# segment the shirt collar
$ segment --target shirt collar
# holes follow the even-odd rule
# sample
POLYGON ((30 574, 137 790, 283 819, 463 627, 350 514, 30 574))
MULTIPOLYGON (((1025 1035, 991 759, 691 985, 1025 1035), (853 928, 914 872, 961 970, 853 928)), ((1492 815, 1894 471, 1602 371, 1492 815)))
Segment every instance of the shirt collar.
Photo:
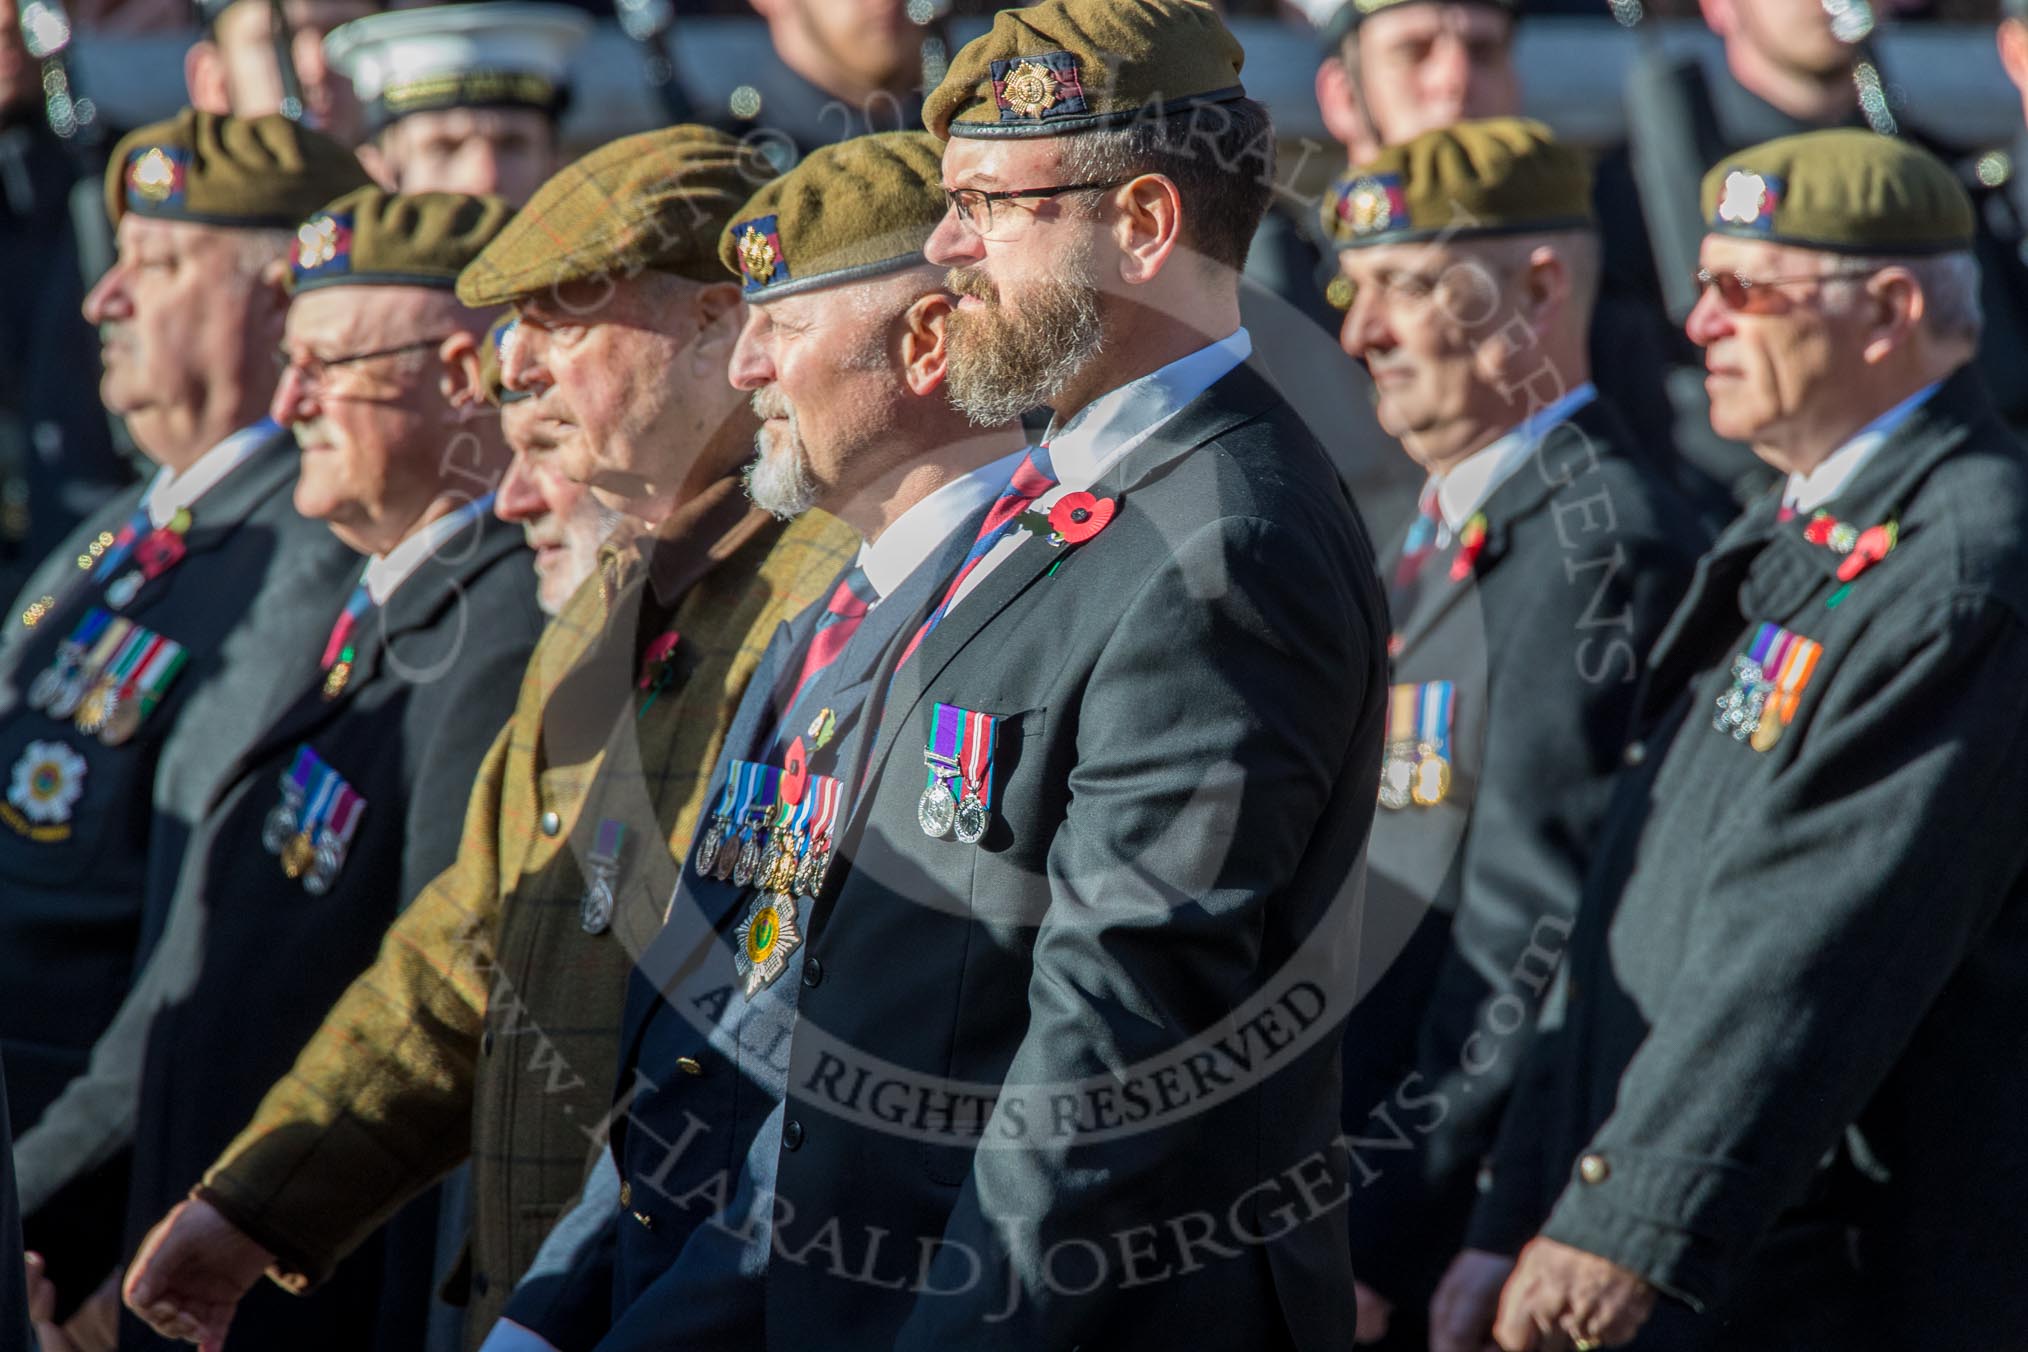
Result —
POLYGON ((366 565, 361 580, 375 606, 384 606, 402 584, 459 532, 491 510, 495 495, 488 493, 436 519, 384 555, 372 556, 366 565))
POLYGON ((1596 388, 1589 380, 1523 420, 1520 424, 1439 476, 1431 476, 1445 527, 1456 533, 1534 453, 1547 429, 1569 418, 1596 398, 1596 388))
POLYGON ((995 500, 1010 481, 1026 451, 1007 455, 947 482, 903 512, 874 542, 861 547, 858 562, 879 599, 892 594, 972 515, 995 500))
POLYGON ((1929 399, 1942 382, 1938 381, 1925 387, 1873 420, 1822 462, 1807 473, 1790 473, 1783 492, 1783 506, 1801 514, 1811 513, 1837 496, 1859 470, 1913 412, 1929 399))
POLYGON ((158 471, 148 491, 146 505, 151 524, 158 529, 169 525, 180 510, 189 508, 276 435, 280 429, 271 419, 264 419, 229 435, 180 473, 166 467, 158 471))
POLYGON ((1250 333, 1243 326, 1230 335, 1099 397, 1059 428, 1054 423, 1043 441, 1059 482, 1074 491, 1091 487, 1115 464, 1174 415, 1252 355, 1250 333))

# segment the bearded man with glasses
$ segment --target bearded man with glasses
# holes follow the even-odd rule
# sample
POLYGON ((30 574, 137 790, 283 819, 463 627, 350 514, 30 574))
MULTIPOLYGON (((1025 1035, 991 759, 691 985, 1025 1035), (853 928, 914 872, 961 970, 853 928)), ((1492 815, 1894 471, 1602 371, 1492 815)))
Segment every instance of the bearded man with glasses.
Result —
POLYGON ((1785 479, 1721 535, 1649 657, 1649 676, 1550 1008, 1559 1027, 1534 1045, 1488 1169, 1469 1243, 1520 1260, 1482 1325, 1507 1352, 1571 1347, 1855 1349, 1994 1348, 2019 1344, 2017 1216, 2028 1199, 2028 1074, 2018 1053, 2028 955, 2028 783, 2021 673, 2028 668, 2028 470, 1973 364, 1980 329, 1972 204, 1947 166, 1919 148, 1861 130, 1786 137, 1725 158, 1703 178, 1702 292, 1686 328, 1704 351, 1713 430, 1745 442, 1785 479))

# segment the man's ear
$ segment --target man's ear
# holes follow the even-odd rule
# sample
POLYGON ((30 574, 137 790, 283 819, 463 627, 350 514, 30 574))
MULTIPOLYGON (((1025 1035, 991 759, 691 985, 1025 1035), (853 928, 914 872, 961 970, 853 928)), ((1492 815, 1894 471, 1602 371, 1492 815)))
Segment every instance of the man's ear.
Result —
POLYGON ((231 113, 230 94, 223 55, 216 43, 207 38, 194 43, 185 53, 184 66, 187 92, 191 106, 201 111, 222 115, 231 113))
POLYGON ((691 346, 692 359, 697 365, 699 375, 705 374, 705 367, 716 365, 721 371, 727 367, 745 320, 745 304, 743 292, 738 282, 706 283, 694 292, 692 302, 697 323, 697 335, 691 346))
POLYGON ((1863 354, 1867 361, 1876 363, 1908 345, 1923 322, 1927 312, 1927 299, 1914 275, 1905 267, 1887 267, 1867 280, 1865 289, 1870 309, 1867 341, 1863 354))
POLYGON ((1351 163, 1360 164, 1374 158, 1379 152, 1378 140, 1365 113, 1353 75, 1340 55, 1325 58, 1319 66, 1315 79, 1315 94, 1325 127, 1329 135, 1346 148, 1351 163))
POLYGON ((917 299, 901 316, 900 359, 903 379, 912 394, 922 398, 931 394, 943 384, 948 368, 947 321, 954 307, 953 298, 941 291, 934 291, 917 299))
POLYGON ((1572 276, 1569 262, 1557 250, 1544 246, 1531 250, 1526 269, 1526 292, 1530 320, 1538 332, 1546 330, 1570 302, 1572 290, 1572 276))
POLYGON ((438 383, 440 391, 451 409, 462 411, 487 406, 486 390, 482 372, 477 339, 470 332, 458 331, 446 337, 436 350, 443 370, 438 383))
POLYGON ((1181 195, 1175 183, 1162 174, 1142 174, 1123 187, 1120 200, 1121 212, 1115 232, 1122 251, 1119 267, 1122 281, 1130 285, 1146 284, 1156 277, 1182 243, 1183 223, 1181 195))
POLYGON ((2019 19, 2009 18, 2001 21, 1996 32, 1996 43, 2003 68, 2011 82, 2024 94, 2028 94, 2028 24, 2019 19))
POLYGON ((388 133, 383 133, 383 137, 365 142, 356 148, 355 154, 370 177, 386 191, 395 192, 399 190, 397 157, 380 143, 388 133))

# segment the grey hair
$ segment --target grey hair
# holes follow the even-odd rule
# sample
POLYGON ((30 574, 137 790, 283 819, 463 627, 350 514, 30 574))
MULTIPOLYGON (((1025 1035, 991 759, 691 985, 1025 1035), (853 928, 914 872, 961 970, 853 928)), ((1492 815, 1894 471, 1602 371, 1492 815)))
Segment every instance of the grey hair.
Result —
POLYGON ((1900 267, 1913 275, 1925 299, 1925 328, 1936 337, 1960 340, 1977 345, 1984 325, 1980 293, 1981 276, 1978 263, 1972 252, 1963 250, 1938 255, 1917 257, 1878 255, 1838 256, 1826 265, 1826 272, 1841 280, 1858 282, 1886 267, 1900 267))

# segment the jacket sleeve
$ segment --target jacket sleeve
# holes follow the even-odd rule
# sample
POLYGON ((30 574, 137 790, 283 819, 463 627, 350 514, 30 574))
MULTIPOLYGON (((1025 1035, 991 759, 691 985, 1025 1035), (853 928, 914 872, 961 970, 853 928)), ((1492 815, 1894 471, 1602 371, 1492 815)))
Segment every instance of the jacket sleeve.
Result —
MULTIPOLYGON (((1171 1055, 1258 996, 1264 933, 1295 925, 1280 909, 1323 905, 1292 888, 1330 818, 1343 766, 1378 764, 1353 744, 1360 726, 1377 726, 1379 638, 1383 623, 1313 539, 1287 526, 1233 516, 1180 537, 1127 603, 1074 708, 1076 752, 1066 817, 1054 832, 1047 859, 1048 904, 1034 935, 1026 1030, 1003 1080, 1008 1091, 1128 1075, 1142 1062, 1171 1055)), ((919 1304, 897 1347, 1068 1347, 1104 1319, 1114 1291, 1067 1296, 1048 1268, 1051 1249, 1130 1231, 1177 1206, 1177 1187, 1204 1149, 1202 1120, 1182 1113, 1175 1120, 1093 1140, 1062 1134, 978 1150, 924 1287, 966 1294, 919 1304), (981 1254, 992 1277, 968 1282, 959 1257, 981 1254), (1011 1282, 1020 1313, 1002 1320, 1011 1282)), ((1333 1075, 1324 1130, 1332 1128, 1338 1097, 1333 1075)), ((1026 1117, 1047 1121, 1040 1103, 1026 1117)))
MULTIPOLYGON (((1829 677, 1816 714, 1790 731, 1803 739, 1739 823, 1715 837, 1684 928, 1686 961, 1619 1084, 1617 1103, 1585 1153, 1599 1157, 1565 1186, 1543 1234, 1616 1261, 1700 1309, 1721 1293, 1727 1273, 1791 1201, 1886 1079, 1935 1000, 2020 880, 2027 850, 2028 780, 2019 773, 2028 736, 2018 685, 2028 665, 2028 638, 2017 615, 1985 597, 1914 593, 1877 615, 1829 677)), ((1641 905, 1638 876, 1619 907, 1623 919, 1641 905)), ((1692 723, 1680 736, 1714 735, 1692 723)))
POLYGON ((471 790, 462 847, 453 865, 427 886, 389 929, 375 963, 348 987, 285 1077, 267 1093, 251 1122, 206 1174, 199 1191, 233 1222, 284 1259, 284 1266, 310 1284, 320 1280, 394 1211, 464 1157, 470 1144, 470 1108, 498 930, 500 802, 512 726, 497 736, 471 790))

